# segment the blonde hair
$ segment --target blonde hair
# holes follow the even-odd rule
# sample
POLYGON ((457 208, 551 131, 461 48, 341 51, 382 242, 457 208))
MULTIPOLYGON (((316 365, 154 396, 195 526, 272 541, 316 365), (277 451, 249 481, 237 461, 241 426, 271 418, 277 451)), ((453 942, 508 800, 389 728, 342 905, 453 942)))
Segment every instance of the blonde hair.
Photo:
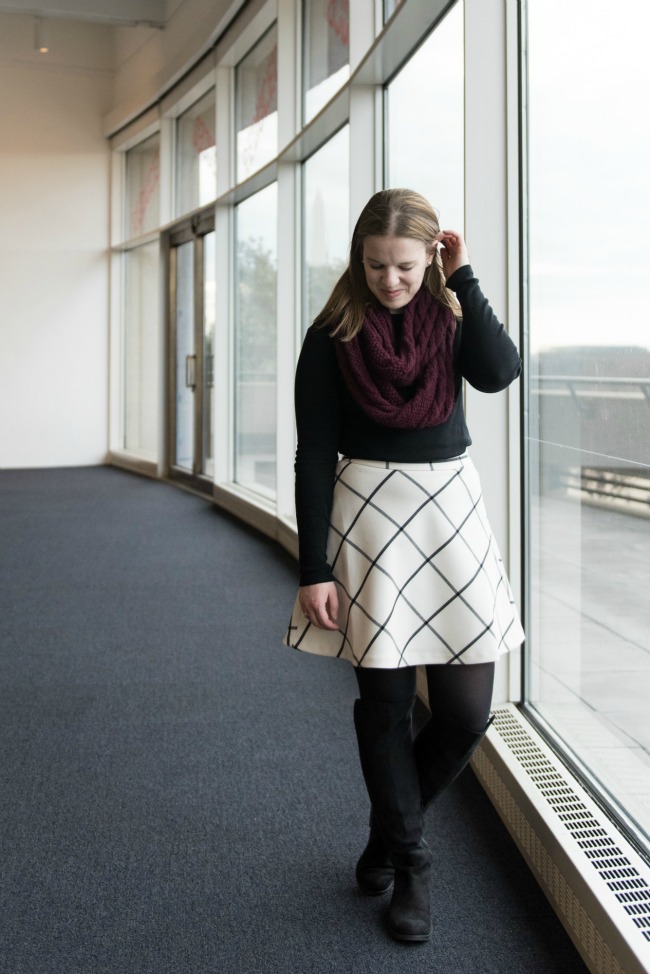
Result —
POLYGON ((443 270, 435 239, 440 230, 437 215, 427 200, 416 192, 406 189, 391 189, 378 192, 369 200, 359 217, 351 237, 349 265, 335 285, 324 307, 315 320, 315 326, 328 328, 331 334, 342 341, 348 341, 356 336, 363 324, 367 304, 374 299, 367 285, 363 265, 363 247, 365 239, 370 236, 392 236, 409 238, 421 241, 425 246, 426 252, 434 258, 424 274, 423 284, 440 303, 450 308, 457 318, 461 317, 460 306, 454 294, 446 288, 443 270))

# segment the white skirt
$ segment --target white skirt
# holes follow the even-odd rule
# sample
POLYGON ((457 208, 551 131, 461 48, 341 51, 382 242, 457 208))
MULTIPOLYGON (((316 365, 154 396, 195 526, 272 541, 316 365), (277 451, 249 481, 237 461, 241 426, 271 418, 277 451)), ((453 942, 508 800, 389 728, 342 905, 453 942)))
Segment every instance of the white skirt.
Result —
POLYGON ((505 569, 489 525, 482 498, 479 478, 471 459, 466 455, 451 460, 421 464, 342 459, 337 466, 327 553, 339 595, 338 631, 318 629, 306 621, 297 598, 283 643, 302 651, 349 660, 355 667, 392 668, 425 664, 472 664, 492 661, 523 643, 524 636, 505 569))

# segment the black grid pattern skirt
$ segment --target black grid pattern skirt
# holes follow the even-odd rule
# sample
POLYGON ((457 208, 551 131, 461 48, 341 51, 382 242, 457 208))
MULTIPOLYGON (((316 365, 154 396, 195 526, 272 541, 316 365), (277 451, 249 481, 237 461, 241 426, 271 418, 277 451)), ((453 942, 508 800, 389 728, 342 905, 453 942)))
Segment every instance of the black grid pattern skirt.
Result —
POLYGON ((327 552, 339 594, 338 631, 317 629, 306 620, 296 599, 284 643, 303 651, 347 659, 355 666, 389 668, 435 663, 470 664, 492 661, 522 643, 524 636, 500 554, 491 531, 483 503, 478 475, 470 458, 466 455, 451 460, 421 464, 342 459, 337 468, 327 552))

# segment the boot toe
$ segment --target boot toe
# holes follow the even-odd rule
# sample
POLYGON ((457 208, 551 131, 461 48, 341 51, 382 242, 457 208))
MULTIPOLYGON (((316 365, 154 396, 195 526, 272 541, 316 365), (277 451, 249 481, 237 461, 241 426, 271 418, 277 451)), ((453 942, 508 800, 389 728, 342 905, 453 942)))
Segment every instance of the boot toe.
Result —
POLYGON ((413 866, 409 869, 397 869, 395 875, 395 886, 388 914, 388 928, 392 937, 399 940, 415 942, 423 942, 430 939, 432 928, 428 879, 430 868, 428 863, 419 864, 415 861, 417 857, 424 858, 429 850, 424 849, 413 855, 413 866))
POLYGON ((388 892, 393 888, 394 882, 393 870, 391 868, 371 867, 364 867, 358 865, 356 871, 356 880, 358 886, 363 893, 370 896, 379 896, 388 892))
POLYGON ((410 942, 425 942, 429 940, 431 936, 432 928, 430 917, 425 915, 419 916, 411 915, 409 918, 403 917, 396 919, 389 916, 388 929, 391 936, 395 939, 410 942))

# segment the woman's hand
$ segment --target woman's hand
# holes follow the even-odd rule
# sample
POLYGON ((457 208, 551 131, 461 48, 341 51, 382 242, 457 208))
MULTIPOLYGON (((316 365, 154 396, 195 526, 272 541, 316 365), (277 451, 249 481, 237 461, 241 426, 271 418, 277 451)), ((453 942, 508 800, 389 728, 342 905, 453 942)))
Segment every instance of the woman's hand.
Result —
POLYGON ((461 267, 470 264, 469 257, 463 236, 455 231, 449 230, 441 230, 435 238, 440 245, 439 252, 442 262, 445 278, 449 278, 453 273, 461 267))
POLYGON ((337 618, 338 614, 338 595, 334 582, 325 582, 300 587, 298 595, 300 605, 306 618, 317 628, 338 630, 337 618))

